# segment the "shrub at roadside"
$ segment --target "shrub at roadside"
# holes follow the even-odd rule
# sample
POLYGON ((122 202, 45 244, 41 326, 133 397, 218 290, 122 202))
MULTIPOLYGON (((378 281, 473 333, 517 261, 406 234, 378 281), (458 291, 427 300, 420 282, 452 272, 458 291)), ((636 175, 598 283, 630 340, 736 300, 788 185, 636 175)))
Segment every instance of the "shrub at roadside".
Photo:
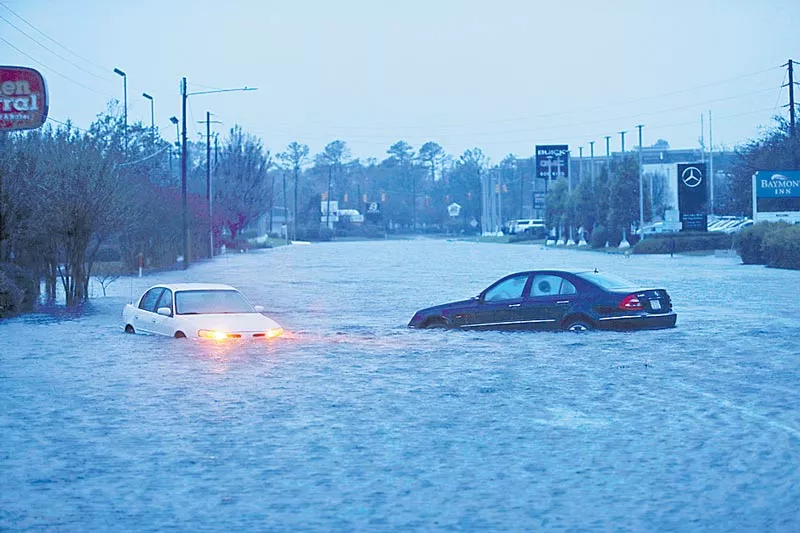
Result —
POLYGON ((776 228, 771 229, 765 233, 762 246, 764 263, 770 267, 794 269, 800 270, 800 226, 796 225, 792 226, 785 224, 772 224, 776 228))
POLYGON ((776 231, 778 228, 790 226, 786 223, 782 222, 775 223, 767 222, 761 222, 741 231, 736 238, 735 245, 736 249, 744 264, 765 264, 766 262, 764 255, 763 244, 764 239, 767 234, 776 231))
POLYGON ((665 233, 649 236, 644 240, 637 243, 633 249, 634 254, 663 254, 723 249, 730 249, 732 245, 732 236, 724 233, 684 232, 665 233))
POLYGON ((547 237, 531 232, 523 232, 515 234, 509 236, 508 241, 510 243, 522 242, 531 241, 535 241, 544 242, 547 237))
POLYGON ((0 263, 0 316, 7 316, 19 313, 32 310, 35 303, 38 297, 37 282, 30 273, 18 266, 10 263, 0 263))
POLYGON ((590 240, 590 244, 592 248, 603 248, 609 239, 609 233, 607 229, 603 226, 597 226, 591 234, 590 240))

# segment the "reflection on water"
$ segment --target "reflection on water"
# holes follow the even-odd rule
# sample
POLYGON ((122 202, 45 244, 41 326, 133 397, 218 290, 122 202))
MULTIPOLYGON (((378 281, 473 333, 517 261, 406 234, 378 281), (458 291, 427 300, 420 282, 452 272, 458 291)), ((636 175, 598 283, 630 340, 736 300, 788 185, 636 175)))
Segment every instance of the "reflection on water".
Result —
POLYGON ((538 529, 623 530, 795 531, 800 521, 798 471, 800 440, 797 339, 800 327, 799 273, 739 265, 735 258, 622 256, 521 246, 418 240, 319 244, 229 256, 179 272, 121 280, 79 312, 47 311, 0 323, 0 530, 355 530, 527 530, 538 529), (406 330, 406 324, 416 309, 473 295, 501 276, 521 269, 544 268, 595 268, 670 290, 679 317, 677 329, 634 333, 593 332, 589 334, 406 330), (125 335, 118 326, 122 307, 154 283, 182 281, 225 282, 235 286, 287 330, 283 337, 266 341, 208 342, 125 335))

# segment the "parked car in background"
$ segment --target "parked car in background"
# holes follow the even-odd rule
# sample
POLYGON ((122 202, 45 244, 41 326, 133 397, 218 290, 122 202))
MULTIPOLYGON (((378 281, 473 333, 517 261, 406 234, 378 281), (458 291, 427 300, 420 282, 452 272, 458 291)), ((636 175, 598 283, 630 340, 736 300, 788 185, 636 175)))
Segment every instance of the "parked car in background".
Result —
POLYGON ((592 329, 649 329, 674 327, 677 319, 669 294, 662 288, 645 288, 616 276, 595 271, 572 272, 555 270, 540 270, 511 274, 497 281, 473 298, 435 306, 416 311, 407 327, 418 329, 438 328, 457 329, 552 330, 586 331, 592 329))
POLYGON ((707 228, 709 232, 718 232, 730 234, 737 233, 743 229, 752 225, 754 225, 752 219, 744 217, 726 216, 719 216, 709 223, 707 228))
POLYGON ((543 239, 547 233, 546 226, 543 219, 520 219, 511 224, 510 230, 512 234, 532 233, 536 235, 540 234, 543 239))
POLYGON ((126 304, 122 314, 122 326, 125 332, 150 334, 181 338, 205 338, 219 340, 249 338, 274 338, 283 335, 283 329, 276 322, 262 314, 263 307, 253 305, 236 289, 228 285, 220 284, 183 283, 159 285, 150 288, 139 298, 136 304, 126 304))

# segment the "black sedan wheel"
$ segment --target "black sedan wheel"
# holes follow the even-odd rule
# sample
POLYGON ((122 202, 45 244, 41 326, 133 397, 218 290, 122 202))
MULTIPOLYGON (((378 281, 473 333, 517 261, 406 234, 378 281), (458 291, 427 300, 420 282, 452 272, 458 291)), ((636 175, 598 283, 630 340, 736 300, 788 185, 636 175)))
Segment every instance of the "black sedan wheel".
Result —
POLYGON ((575 319, 571 319, 567 324, 565 329, 569 331, 579 333, 587 331, 593 329, 591 324, 587 320, 580 318, 575 319))
POLYGON ((426 323, 425 328, 428 329, 447 329, 447 325, 445 321, 441 319, 432 319, 426 323))

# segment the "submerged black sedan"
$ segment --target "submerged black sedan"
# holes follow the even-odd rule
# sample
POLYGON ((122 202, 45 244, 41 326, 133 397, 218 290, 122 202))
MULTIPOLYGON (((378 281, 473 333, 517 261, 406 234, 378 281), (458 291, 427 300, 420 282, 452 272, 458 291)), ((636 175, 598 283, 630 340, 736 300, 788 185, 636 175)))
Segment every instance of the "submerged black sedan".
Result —
POLYGON ((652 329, 675 327, 677 317, 667 290, 659 288, 643 288, 616 276, 595 271, 571 272, 552 270, 542 270, 511 274, 497 281, 473 298, 422 309, 416 313, 408 324, 408 328, 489 329, 518 330, 524 329, 584 331, 592 329, 652 329))

